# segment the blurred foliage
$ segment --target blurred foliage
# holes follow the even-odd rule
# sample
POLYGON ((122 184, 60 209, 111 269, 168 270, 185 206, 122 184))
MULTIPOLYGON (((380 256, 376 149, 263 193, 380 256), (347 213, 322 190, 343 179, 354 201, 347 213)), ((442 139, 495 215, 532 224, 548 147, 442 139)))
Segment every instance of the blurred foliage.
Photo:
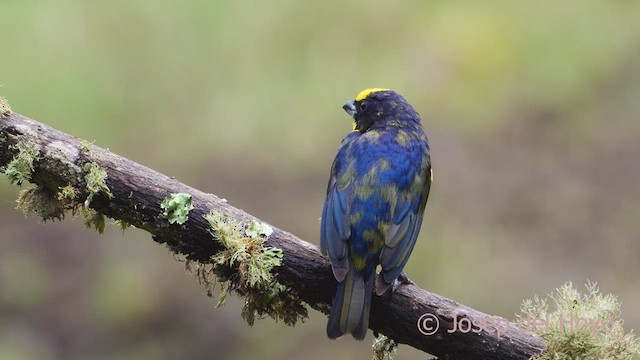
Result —
POLYGON ((601 294, 596 283, 586 283, 586 292, 582 292, 576 289, 570 281, 545 298, 535 296, 533 300, 527 299, 521 305, 521 314, 517 314, 517 322, 519 327, 538 334, 548 344, 542 354, 534 356, 531 360, 584 359, 591 359, 628 360, 635 355, 640 356, 640 338, 631 332, 625 333, 623 326, 623 320, 619 318, 620 314, 620 304, 614 294, 601 294), (554 306, 549 306, 550 301, 554 306))
MULTIPOLYGON (((626 329, 640 329, 640 262, 640 184, 640 100, 640 2, 586 0, 515 2, 492 0, 373 2, 227 1, 81 1, 3 0, 0 4, 3 45, 0 60, 0 95, 8 98, 13 110, 85 139, 228 200, 232 204, 317 244, 318 224, 329 168, 340 140, 352 125, 339 107, 364 87, 381 86, 396 89, 413 103, 423 117, 432 145, 435 180, 421 235, 407 270, 411 279, 423 287, 489 313, 512 318, 522 299, 546 293, 567 281, 583 284, 588 278, 619 297, 626 329)), ((16 187, 1 179, 0 192, 0 359, 177 359, 188 358, 343 359, 369 357, 371 343, 325 339, 325 317, 317 312, 293 329, 266 319, 249 328, 240 317, 241 300, 231 300, 220 311, 165 249, 153 243, 145 232, 109 227, 102 238, 74 221, 44 225, 15 211, 16 187)), ((420 356, 418 351, 400 346, 398 360, 420 356)))

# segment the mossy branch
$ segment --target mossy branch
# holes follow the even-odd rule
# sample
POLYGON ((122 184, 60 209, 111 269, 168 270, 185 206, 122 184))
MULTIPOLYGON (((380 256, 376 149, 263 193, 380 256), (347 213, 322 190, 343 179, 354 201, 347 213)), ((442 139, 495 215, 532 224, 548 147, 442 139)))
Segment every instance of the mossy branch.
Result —
MULTIPOLYGON (((277 227, 267 236, 260 235, 260 229, 251 229, 249 224, 263 224, 259 219, 229 205, 226 201, 183 184, 174 179, 16 113, 5 111, 0 119, 0 165, 5 169, 20 153, 31 152, 32 163, 25 161, 20 164, 27 168, 28 176, 17 178, 30 181, 38 186, 23 200, 32 202, 31 209, 46 219, 60 219, 66 210, 90 209, 100 215, 115 219, 124 227, 131 225, 148 231, 156 242, 165 244, 174 252, 184 257, 188 267, 195 263, 203 275, 214 270, 224 278, 225 267, 230 279, 250 262, 266 261, 274 265, 271 278, 263 273, 244 268, 245 276, 226 286, 240 289, 240 293, 249 293, 250 284, 269 284, 267 288, 276 288, 289 296, 281 302, 286 306, 299 306, 300 302, 289 301, 295 297, 317 310, 328 309, 336 285, 329 264, 316 247, 277 227), (192 206, 184 223, 170 223, 160 205, 171 194, 189 194, 192 206), (242 238, 259 239, 259 251, 224 245, 226 240, 236 241, 240 233, 220 234, 230 228, 220 228, 220 219, 244 225, 242 238), (57 200, 50 208, 38 212, 37 203, 57 200), (205 216, 213 211, 220 217, 205 216), (219 229, 211 228, 218 222, 219 229), (212 233, 218 239, 213 242, 212 233), (30 151, 29 145, 38 152, 30 151)), ((394 348, 395 344, 407 344, 444 359, 527 359, 540 353, 544 347, 543 339, 509 322, 500 332, 449 332, 456 320, 467 319, 471 323, 482 323, 493 317, 422 289, 412 284, 400 285, 391 297, 373 297, 370 328, 388 338, 378 343, 377 349, 382 353, 394 348), (433 315, 440 327, 432 334, 426 336, 418 326, 424 323, 424 314, 433 315)), ((263 311, 270 316, 273 303, 264 308, 250 310, 252 314, 263 311)))

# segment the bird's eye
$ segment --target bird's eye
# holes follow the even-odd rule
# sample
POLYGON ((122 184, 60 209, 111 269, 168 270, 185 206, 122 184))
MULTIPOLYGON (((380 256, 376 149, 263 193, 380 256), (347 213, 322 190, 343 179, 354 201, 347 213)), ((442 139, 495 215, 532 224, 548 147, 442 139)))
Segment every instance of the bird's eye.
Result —
POLYGON ((360 110, 365 110, 367 107, 367 103, 363 101, 360 104, 360 110))

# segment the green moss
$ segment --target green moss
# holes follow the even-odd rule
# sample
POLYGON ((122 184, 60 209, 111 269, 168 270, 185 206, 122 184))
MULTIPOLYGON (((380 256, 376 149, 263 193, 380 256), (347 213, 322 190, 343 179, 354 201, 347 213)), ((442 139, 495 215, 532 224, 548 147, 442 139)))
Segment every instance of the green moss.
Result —
POLYGON ((77 189, 70 185, 68 185, 64 187, 61 187, 59 192, 57 194, 57 198, 64 204, 68 206, 72 206, 76 204, 78 193, 77 189))
POLYGON ((83 139, 84 140, 80 140, 79 145, 80 148, 83 152, 87 153, 91 153, 92 149, 94 145, 93 142, 88 141, 83 139))
POLYGON ((212 257, 212 263, 219 265, 227 265, 239 268, 242 281, 248 287, 265 287, 273 282, 272 269, 281 264, 282 256, 282 250, 263 246, 268 236, 255 230, 258 227, 268 229, 267 233, 273 232, 267 224, 256 225, 254 221, 245 228, 242 223, 223 218, 220 213, 206 215, 205 219, 209 222, 212 228, 211 232, 214 237, 226 250, 220 252, 212 257))
POLYGON ((269 225, 253 221, 246 226, 235 220, 226 218, 219 213, 210 213, 204 217, 211 225, 211 233, 215 241, 221 244, 224 250, 211 257, 211 264, 204 264, 188 262, 187 269, 195 274, 200 283, 206 287, 208 296, 212 296, 216 285, 220 285, 220 294, 217 306, 221 306, 229 292, 234 291, 245 298, 245 303, 241 315, 252 326, 256 318, 268 316, 292 326, 300 319, 308 317, 307 309, 302 302, 291 289, 279 283, 271 272, 282 263, 282 250, 264 245, 273 231, 269 225))
POLYGON ((44 187, 38 186, 31 187, 20 192, 17 201, 17 208, 27 215, 35 213, 44 221, 53 220, 60 220, 64 219, 66 211, 70 210, 74 217, 80 212, 84 220, 84 224, 89 228, 97 230, 100 234, 104 233, 106 226, 106 217, 102 214, 77 202, 78 190, 70 185, 63 187, 57 192, 53 192, 44 187))
POLYGON ((20 191, 17 201, 17 209, 21 210, 26 216, 35 213, 45 222, 49 220, 62 220, 64 217, 65 208, 62 202, 58 199, 54 193, 43 187, 35 186, 20 191))
POLYGON ((99 234, 103 234, 105 230, 106 226, 106 218, 103 214, 85 206, 86 207, 82 207, 82 213, 84 221, 85 226, 90 229, 95 229, 99 234))
POLYGON ((328 315, 330 314, 331 306, 330 304, 322 303, 318 303, 314 304, 309 304, 313 309, 322 313, 326 315, 328 315))
POLYGON ((0 97, 0 117, 4 117, 8 116, 12 114, 12 111, 10 106, 8 102, 4 97, 0 97))
POLYGON ((114 197, 110 190, 106 184, 107 173, 105 169, 97 164, 93 162, 84 165, 83 169, 85 173, 86 190, 88 191, 88 194, 84 204, 86 208, 89 206, 95 195, 102 192, 111 198, 114 197))
POLYGON ((387 337, 383 335, 379 335, 374 339, 372 347, 373 355, 373 360, 392 360, 397 350, 398 344, 394 340, 387 337))
POLYGON ((535 360, 588 359, 603 359, 616 360, 629 359, 640 354, 640 340, 631 333, 625 333, 620 315, 620 303, 613 294, 602 295, 594 282, 586 284, 587 292, 583 294, 576 290, 571 283, 567 283, 548 296, 556 309, 550 312, 547 299, 542 299, 536 296, 533 300, 525 300, 521 307, 521 314, 517 315, 519 327, 538 334, 547 342, 547 346, 543 353, 531 358, 535 360))
MULTIPOLYGON (((70 185, 61 188, 58 192, 39 186, 29 188, 20 192, 17 201, 17 208, 27 215, 35 213, 44 221, 53 220, 63 220, 66 210, 71 210, 75 217, 81 205, 78 201, 79 190, 70 185)), ((104 215, 88 208, 94 196, 99 193, 103 193, 110 197, 114 197, 105 181, 107 177, 107 171, 95 163, 87 163, 84 167, 87 196, 82 213, 86 226, 95 229, 100 233, 104 233, 106 223, 106 219, 104 215)), ((19 151, 7 165, 4 171, 11 183, 19 185, 30 180, 34 168, 34 164, 40 157, 37 145, 29 141, 23 141, 13 146, 19 151)))
POLYGON ((124 231, 128 228, 132 226, 133 225, 123 220, 116 220, 115 223, 122 231, 124 234, 124 231))
POLYGON ((19 151, 7 165, 4 172, 7 177, 12 184, 21 185, 25 182, 28 182, 31 178, 32 173, 34 169, 34 162, 39 159, 39 153, 37 145, 29 141, 25 141, 13 146, 11 146, 19 151))
POLYGON ((163 216, 168 219, 170 224, 177 223, 181 225, 187 221, 189 212, 193 209, 192 200, 192 195, 185 193, 178 193, 174 194, 171 194, 164 199, 160 206, 164 211, 163 216))

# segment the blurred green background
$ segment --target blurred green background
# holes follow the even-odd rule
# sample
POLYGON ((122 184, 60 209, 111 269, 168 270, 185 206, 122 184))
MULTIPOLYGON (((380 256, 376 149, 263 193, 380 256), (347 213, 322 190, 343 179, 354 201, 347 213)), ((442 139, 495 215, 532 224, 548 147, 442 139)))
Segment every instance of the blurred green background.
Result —
MULTIPOLYGON (((512 319, 523 299, 546 294, 569 280, 581 287, 589 279, 620 298, 626 328, 640 330, 640 74, 640 2, 583 0, 515 2, 505 1, 302 2, 298 1, 81 1, 3 0, 0 4, 1 24, 0 89, 15 111, 82 138, 206 191, 228 199, 230 203, 318 245, 319 220, 329 168, 342 137, 352 128, 340 106, 363 88, 377 86, 397 89, 420 111, 431 141, 435 178, 420 238, 406 272, 424 288, 480 310, 512 319)), ((165 248, 152 242, 146 233, 133 229, 123 233, 112 225, 102 237, 71 220, 45 225, 14 210, 17 188, 0 179, 0 359, 173 359, 196 358, 247 359, 336 359, 369 358, 371 341, 326 340, 324 315, 312 311, 309 319, 293 328, 266 319, 249 328, 240 318, 241 299, 233 298, 220 310, 165 248)), ((397 359, 425 358, 420 352, 403 345, 397 359)))

